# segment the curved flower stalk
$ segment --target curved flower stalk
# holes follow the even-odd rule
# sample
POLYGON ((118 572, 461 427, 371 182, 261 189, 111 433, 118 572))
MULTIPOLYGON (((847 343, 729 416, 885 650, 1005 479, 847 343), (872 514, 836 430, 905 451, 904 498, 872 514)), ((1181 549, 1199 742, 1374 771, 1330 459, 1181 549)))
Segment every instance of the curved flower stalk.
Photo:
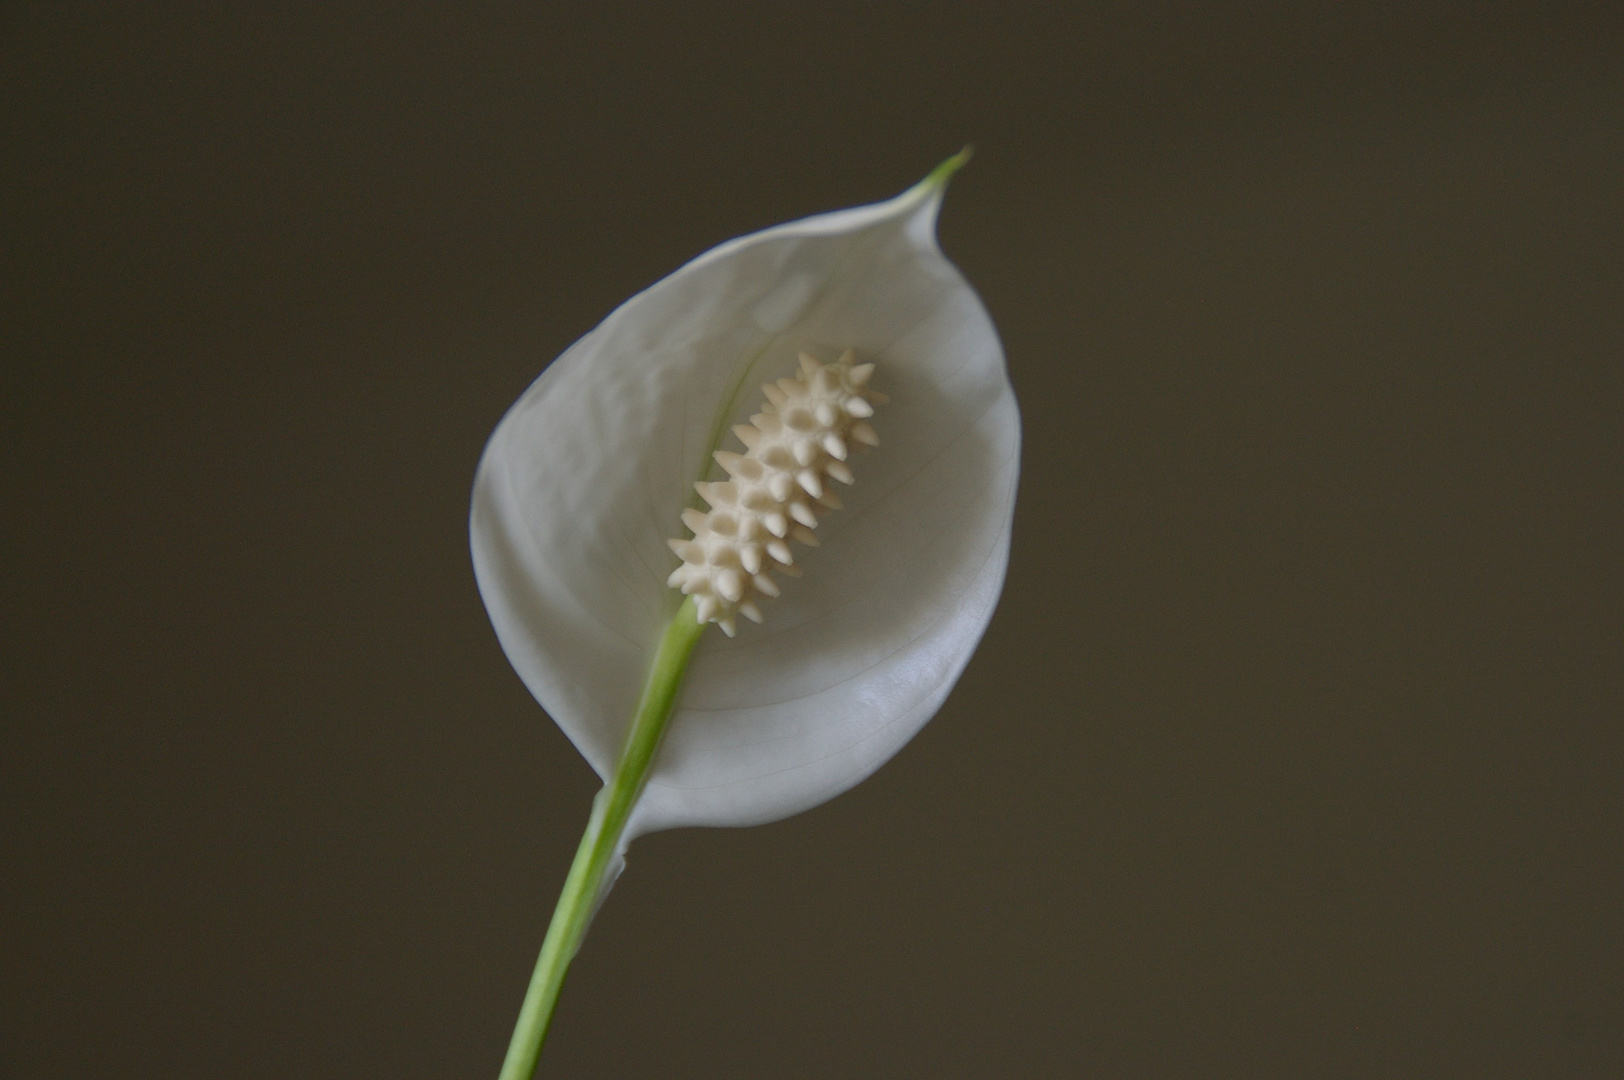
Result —
POLYGON ((566 968, 632 837, 666 827, 765 823, 813 806, 854 785, 890 758, 939 708, 987 627, 1003 581, 1018 468, 1020 423, 996 333, 978 297, 938 249, 933 229, 947 181, 968 155, 957 155, 896 199, 769 228, 715 248, 628 301, 551 364, 498 424, 476 474, 470 532, 477 582, 503 649, 527 686, 605 781, 553 920, 502 1076, 529 1078, 566 968), (884 441, 852 470, 848 453, 884 441), (771 569, 798 576, 777 584, 771 569), (792 553, 789 539, 816 549, 792 553), (727 634, 703 633, 714 620, 727 634))

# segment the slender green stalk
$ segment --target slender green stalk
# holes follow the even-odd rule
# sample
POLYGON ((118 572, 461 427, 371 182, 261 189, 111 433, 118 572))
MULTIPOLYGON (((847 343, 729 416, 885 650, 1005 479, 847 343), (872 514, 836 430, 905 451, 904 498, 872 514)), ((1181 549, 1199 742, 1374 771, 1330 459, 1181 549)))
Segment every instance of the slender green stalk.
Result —
POLYGON ((557 904, 514 1031, 499 1080, 532 1080, 568 966, 583 939, 605 885, 605 876, 613 860, 630 814, 638 799, 681 686, 691 653, 707 625, 697 622, 694 600, 687 598, 663 634, 615 774, 594 800, 591 816, 557 904))

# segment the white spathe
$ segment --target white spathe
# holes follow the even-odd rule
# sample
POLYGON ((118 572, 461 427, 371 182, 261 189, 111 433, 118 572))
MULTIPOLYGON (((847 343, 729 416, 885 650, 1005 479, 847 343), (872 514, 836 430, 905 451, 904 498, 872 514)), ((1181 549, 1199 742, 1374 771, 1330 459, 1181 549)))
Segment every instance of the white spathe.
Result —
POLYGON ((945 183, 935 175, 893 200, 792 222, 722 244, 629 300, 552 363, 506 414, 489 441, 475 479, 470 526, 477 582, 503 649, 525 684, 602 777, 611 776, 660 635, 683 598, 665 582, 679 562, 667 546, 700 479, 724 479, 711 453, 735 447, 731 429, 760 407, 759 385, 795 371, 801 350, 831 360, 848 348, 876 367, 873 385, 887 394, 882 447, 863 456, 860 482, 840 492, 846 507, 819 527, 821 546, 798 557, 805 576, 785 582, 766 625, 743 627, 733 640, 713 630, 700 642, 627 837, 674 826, 761 824, 807 809, 853 786, 890 758, 939 709, 990 621, 1004 577, 1019 464, 1020 421, 996 332, 978 297, 936 245, 934 227, 945 183))

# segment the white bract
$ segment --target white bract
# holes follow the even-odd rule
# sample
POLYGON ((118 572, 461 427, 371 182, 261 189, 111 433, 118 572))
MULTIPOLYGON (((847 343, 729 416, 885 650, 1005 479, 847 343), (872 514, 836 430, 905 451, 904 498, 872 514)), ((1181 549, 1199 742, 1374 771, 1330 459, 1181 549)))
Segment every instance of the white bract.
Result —
MULTIPOLYGON (((782 567, 768 543, 785 536, 806 541, 819 510, 732 451, 732 429, 762 411, 759 386, 799 372, 810 393, 890 397, 876 421, 885 445, 866 455, 841 512, 822 518, 816 550, 799 553, 801 577, 784 582, 763 625, 703 636, 625 838, 668 826, 757 824, 801 811, 849 788, 887 760, 936 712, 970 657, 994 610, 1007 560, 1019 454, 1019 417, 995 329, 974 292, 938 249, 933 230, 947 177, 942 170, 891 201, 795 221, 722 244, 631 299, 551 364, 502 419, 487 447, 475 481, 470 533, 479 588, 505 652, 530 690, 606 782, 612 776, 660 636, 683 599, 668 579, 702 602, 701 620, 761 615, 752 598, 778 589, 736 544, 743 575, 725 576, 674 538, 683 522, 695 532, 759 478, 783 509, 752 542, 782 567), (694 497, 696 480, 727 486, 705 488, 709 518, 694 497)), ((839 477, 848 445, 874 436, 858 404, 845 414, 814 417, 821 475, 839 477)), ((829 495, 801 461, 787 473, 805 496, 829 495)))

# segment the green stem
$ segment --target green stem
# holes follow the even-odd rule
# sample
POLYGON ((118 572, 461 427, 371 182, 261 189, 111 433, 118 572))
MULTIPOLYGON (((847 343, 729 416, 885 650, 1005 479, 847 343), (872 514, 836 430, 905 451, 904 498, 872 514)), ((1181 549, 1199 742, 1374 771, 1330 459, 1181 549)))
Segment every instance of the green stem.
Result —
POLYGON ((690 598, 683 603, 662 636, 614 776, 595 798, 589 821, 560 896, 525 998, 500 1075, 500 1080, 532 1080, 569 963, 579 947, 605 888, 605 876, 618 850, 622 834, 642 789, 679 691, 692 652, 707 624, 698 623, 694 601, 690 598))

